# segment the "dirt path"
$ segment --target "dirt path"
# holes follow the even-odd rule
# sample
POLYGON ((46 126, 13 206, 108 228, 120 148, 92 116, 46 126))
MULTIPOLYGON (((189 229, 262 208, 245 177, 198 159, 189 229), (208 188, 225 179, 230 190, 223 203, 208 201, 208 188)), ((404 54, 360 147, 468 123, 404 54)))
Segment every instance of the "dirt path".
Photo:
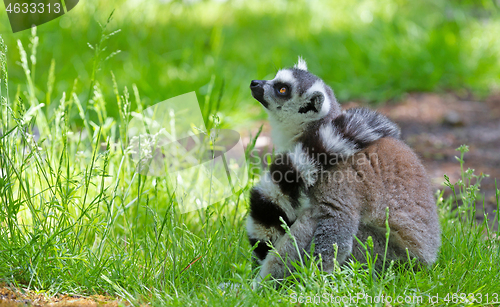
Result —
POLYGON ((30 290, 24 290, 12 288, 5 285, 0 285, 0 307, 40 306, 65 307, 75 307, 80 306, 84 307, 105 306, 113 307, 122 306, 129 306, 129 304, 123 301, 101 295, 96 295, 89 297, 74 295, 58 295, 50 297, 48 294, 40 293, 30 290))
MULTIPOLYGON (((435 188, 443 189, 443 173, 450 177, 451 182, 456 182, 460 176, 459 164, 454 157, 460 154, 455 149, 464 144, 468 145, 470 150, 465 156, 465 169, 470 168, 474 169, 476 174, 484 173, 491 175, 481 181, 481 192, 484 196, 486 212, 491 219, 496 209, 495 178, 499 179, 500 188, 500 95, 492 96, 484 102, 480 102, 460 99, 453 95, 419 94, 412 94, 400 104, 383 106, 379 111, 387 115, 401 126, 403 138, 419 155, 422 159, 435 188)), ((476 218, 481 222, 484 218, 482 202, 477 204, 477 213, 476 218)))

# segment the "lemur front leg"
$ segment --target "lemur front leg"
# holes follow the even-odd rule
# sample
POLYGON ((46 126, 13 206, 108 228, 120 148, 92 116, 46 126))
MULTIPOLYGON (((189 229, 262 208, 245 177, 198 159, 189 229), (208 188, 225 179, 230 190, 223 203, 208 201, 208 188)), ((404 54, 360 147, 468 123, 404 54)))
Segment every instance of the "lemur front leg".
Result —
MULTIPOLYGON (((335 258, 340 265, 349 257, 353 249, 354 237, 357 234, 359 225, 359 215, 348 210, 343 210, 332 207, 331 204, 323 204, 318 206, 322 216, 318 220, 314 233, 312 243, 314 243, 314 255, 317 259, 321 254, 322 265, 322 269, 327 272, 331 272, 334 267, 335 258)), ((306 250, 311 250, 309 245, 306 250)))
POLYGON ((270 274, 273 278, 278 279, 288 276, 293 270, 292 262, 303 260, 306 253, 310 253, 311 244, 315 244, 314 253, 316 260, 321 255, 323 270, 328 272, 332 271, 335 258, 339 263, 343 263, 351 253, 353 246, 353 241, 359 225, 359 217, 348 210, 341 210, 332 208, 329 204, 318 204, 313 207, 306 210, 295 222, 290 228, 290 233, 294 240, 287 234, 281 237, 275 245, 276 253, 270 252, 263 262, 262 268, 260 272, 260 278, 263 278, 270 274))

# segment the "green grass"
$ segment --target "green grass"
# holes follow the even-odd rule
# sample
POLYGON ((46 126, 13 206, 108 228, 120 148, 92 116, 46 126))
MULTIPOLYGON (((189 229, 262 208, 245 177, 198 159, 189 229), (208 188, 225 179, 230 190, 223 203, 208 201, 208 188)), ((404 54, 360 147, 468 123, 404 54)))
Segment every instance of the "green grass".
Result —
MULTIPOLYGON (((249 80, 271 78, 277 68, 293 65, 300 54, 308 61, 310 69, 331 85, 340 101, 358 100, 375 103, 398 99, 409 91, 454 91, 465 97, 469 92, 481 98, 499 88, 500 68, 500 44, 496 35, 500 30, 500 16, 494 2, 445 1, 367 0, 353 2, 320 0, 316 1, 199 1, 188 5, 176 0, 169 3, 157 1, 88 1, 79 4, 65 16, 40 27, 36 75, 33 71, 35 96, 47 105, 41 109, 47 114, 53 113, 62 92, 72 88, 74 79, 78 79, 75 92, 84 103, 89 97, 88 86, 96 78, 109 102, 113 96, 112 70, 120 87, 136 84, 141 94, 142 103, 148 105, 195 90, 202 102, 213 77, 216 89, 224 85, 224 96, 220 110, 226 125, 233 127, 246 125, 255 118, 264 118, 265 114, 249 95, 249 80), (107 60, 101 62, 96 72, 94 65, 95 50, 87 47, 100 42, 100 28, 97 22, 104 23, 113 9, 115 13, 108 31, 122 30, 103 44, 107 48, 99 55, 103 60, 115 52, 121 51, 107 60), (54 82, 51 94, 46 95, 52 60, 54 60, 54 82)), ((11 89, 21 85, 20 94, 26 91, 24 72, 16 65, 21 59, 16 51, 9 55, 11 89)), ((30 35, 28 31, 3 36, 13 52, 19 38, 26 44, 30 35)), ((0 32, 8 33, 10 29, 5 11, 0 10, 0 32)), ((117 118, 117 106, 113 103, 107 106, 110 116, 117 118)), ((77 112, 72 112, 70 120, 79 122, 77 112)), ((133 100, 132 111, 137 106, 133 100)))
MULTIPOLYGON (((75 9, 75 20, 58 23, 74 22, 73 28, 43 31, 5 36, 1 47, 0 166, 0 281, 51 295, 59 293, 82 294, 107 293, 134 304, 149 302, 153 305, 274 305, 295 303, 293 293, 311 297, 328 295, 354 297, 361 293, 373 296, 422 296, 422 301, 427 304, 437 296, 439 305, 467 305, 464 300, 453 301, 453 293, 487 297, 491 306, 500 290, 500 232, 492 230, 486 222, 476 226, 474 219, 480 179, 469 170, 462 169, 462 178, 457 184, 447 183, 454 192, 453 198, 442 199, 443 192, 436 193, 443 231, 443 245, 437 263, 430 268, 390 267, 379 276, 374 276, 371 268, 356 263, 327 274, 320 272, 312 262, 307 262, 279 289, 269 282, 257 290, 250 289, 257 270, 252 268, 251 251, 244 229, 247 190, 259 172, 250 172, 250 181, 244 191, 206 209, 181 215, 166 177, 147 177, 134 172, 134 165, 126 151, 124 130, 131 111, 142 110, 150 104, 196 89, 208 127, 213 125, 214 114, 220 114, 223 127, 235 127, 238 120, 252 120, 247 84, 249 79, 269 77, 275 68, 293 63, 299 53, 309 60, 311 69, 333 85, 341 99, 384 100, 414 90, 470 89, 482 94, 498 86, 498 43, 493 30, 499 26, 497 17, 484 8, 474 8, 487 14, 488 22, 483 22, 461 7, 451 7, 444 2, 422 5, 399 1, 359 2, 354 10, 337 2, 330 8, 334 19, 318 7, 300 2, 259 2, 254 6, 206 3, 161 5, 143 3, 135 10, 131 1, 119 6, 114 2, 103 2, 95 16, 105 21, 113 7, 117 6, 114 17, 103 32, 92 19, 95 3, 90 1, 87 6, 80 4, 75 9), (355 17, 369 9, 373 18, 370 24, 363 24, 355 17), (238 285, 237 289, 222 291, 218 286, 225 281, 238 285), (105 61, 108 54, 119 49, 121 53, 105 61), (89 40, 95 49, 84 49, 89 40), (164 20, 160 17, 168 11, 173 12, 164 20), (108 35, 119 27, 122 33, 108 35), (223 89, 221 104, 216 103, 223 89)), ((466 147, 462 147, 459 163, 462 168, 466 147)))

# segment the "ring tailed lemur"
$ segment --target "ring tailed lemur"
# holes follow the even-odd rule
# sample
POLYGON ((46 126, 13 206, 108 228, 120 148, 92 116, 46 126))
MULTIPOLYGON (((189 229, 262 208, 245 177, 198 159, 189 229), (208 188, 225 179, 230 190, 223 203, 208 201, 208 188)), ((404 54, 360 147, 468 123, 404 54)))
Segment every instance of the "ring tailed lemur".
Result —
POLYGON ((374 252, 379 254, 378 266, 382 261, 386 244, 386 219, 390 228, 387 256, 389 260, 407 260, 407 254, 425 264, 432 264, 436 259, 440 243, 440 228, 435 203, 424 168, 418 158, 408 146, 400 140, 400 129, 385 116, 365 108, 356 108, 342 111, 334 96, 332 89, 316 76, 308 72, 305 61, 299 58, 299 62, 293 68, 279 70, 273 80, 253 80, 250 86, 253 97, 263 105, 268 113, 272 129, 272 137, 280 152, 261 181, 250 190, 250 211, 247 220, 247 230, 250 243, 257 246, 254 250, 254 256, 261 265, 260 279, 270 274, 275 278, 282 278, 290 273, 285 267, 291 268, 290 263, 300 258, 292 241, 282 228, 280 218, 288 225, 301 253, 308 252, 314 242, 316 256, 321 254, 323 269, 330 272, 333 268, 335 253, 334 243, 337 245, 337 261, 341 264, 352 257, 364 262, 366 253, 354 236, 363 242, 371 235, 374 245, 374 252), (288 259, 286 264, 274 253, 269 252, 268 242, 271 242, 282 259, 288 259), (385 216, 389 207, 389 217, 385 216))

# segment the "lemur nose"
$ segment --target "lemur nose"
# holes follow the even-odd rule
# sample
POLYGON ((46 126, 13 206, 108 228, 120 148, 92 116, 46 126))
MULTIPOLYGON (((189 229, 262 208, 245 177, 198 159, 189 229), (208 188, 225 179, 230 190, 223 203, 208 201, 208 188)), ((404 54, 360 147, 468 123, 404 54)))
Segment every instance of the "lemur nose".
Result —
POLYGON ((251 83, 250 87, 252 87, 250 88, 256 87, 260 85, 261 85, 262 81, 260 80, 252 80, 251 83))

